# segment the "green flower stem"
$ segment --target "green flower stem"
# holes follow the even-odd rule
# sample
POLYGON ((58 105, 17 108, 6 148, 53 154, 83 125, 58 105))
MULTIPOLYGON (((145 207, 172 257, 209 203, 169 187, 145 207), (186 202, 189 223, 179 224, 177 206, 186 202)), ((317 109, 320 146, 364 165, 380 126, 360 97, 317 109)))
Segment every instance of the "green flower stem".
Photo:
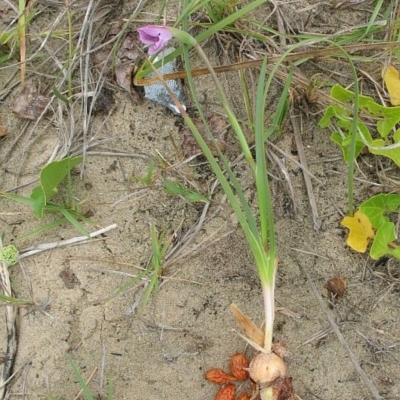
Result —
MULTIPOLYGON (((185 120, 203 151, 226 194, 248 241, 254 256, 262 286, 264 303, 265 319, 266 323, 265 332, 264 348, 267 352, 271 351, 272 343, 274 316, 274 291, 276 267, 274 227, 272 204, 268 179, 265 152, 265 134, 264 130, 265 106, 269 85, 265 86, 265 80, 267 65, 265 60, 262 66, 257 93, 256 120, 255 126, 256 148, 256 162, 252 155, 245 136, 230 106, 223 89, 210 62, 195 38, 187 33, 174 28, 169 28, 172 34, 179 40, 190 47, 194 47, 205 63, 216 86, 220 100, 226 112, 228 119, 236 134, 241 145, 245 158, 254 174, 258 197, 261 232, 251 228, 255 222, 253 216, 243 212, 248 206, 245 199, 238 200, 234 194, 231 186, 209 149, 204 140, 187 114, 183 113, 185 120)), ((232 171, 221 154, 222 160, 236 190, 240 194, 240 186, 234 179, 232 171)))
POLYGON ((237 136, 243 152, 245 159, 248 163, 253 171, 255 170, 255 162, 252 156, 245 136, 232 110, 226 97, 222 86, 210 62, 196 39, 189 34, 176 28, 170 27, 168 28, 173 35, 175 37, 183 43, 184 43, 195 48, 198 53, 205 63, 216 86, 219 98, 226 112, 229 121, 237 136))
MULTIPOLYGON (((197 37, 197 42, 201 43, 216 33, 227 27, 254 10, 266 2, 266 0, 255 0, 248 4, 242 6, 219 22, 212 24, 205 30, 200 33, 197 37)), ((185 1, 186 4, 181 14, 175 22, 175 26, 179 25, 183 20, 187 20, 191 14, 192 14, 210 0, 204 1, 185 1)), ((136 78, 139 80, 148 75, 152 69, 148 63, 145 63, 136 74, 136 78)), ((182 54, 182 49, 179 48, 165 58, 164 62, 168 62, 182 54)), ((161 60, 153 65, 158 69, 161 65, 162 61, 161 60)))
MULTIPOLYGON (((269 83, 266 84, 265 79, 267 71, 267 60, 264 59, 260 72, 256 96, 255 125, 254 123, 255 133, 256 165, 255 176, 256 189, 258 198, 260 225, 260 233, 259 240, 263 248, 263 259, 256 261, 261 282, 263 294, 265 319, 265 328, 264 349, 268 352, 272 351, 273 324, 274 322, 274 295, 276 268, 277 261, 276 254, 275 234, 271 193, 268 178, 265 148, 265 106, 269 89, 269 83)), ((282 98, 286 100, 288 87, 285 86, 287 90, 282 92, 282 98)), ((277 108, 276 114, 279 114, 283 108, 277 108)))

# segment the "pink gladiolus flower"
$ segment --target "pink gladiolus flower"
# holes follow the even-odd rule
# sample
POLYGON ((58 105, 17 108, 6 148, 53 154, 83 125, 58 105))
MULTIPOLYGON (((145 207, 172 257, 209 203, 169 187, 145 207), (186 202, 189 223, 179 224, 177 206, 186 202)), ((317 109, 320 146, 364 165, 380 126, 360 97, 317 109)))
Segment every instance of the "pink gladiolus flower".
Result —
POLYGON ((140 40, 145 44, 150 46, 148 51, 149 55, 153 55, 164 48, 173 36, 168 27, 162 26, 152 25, 148 25, 138 29, 140 40))

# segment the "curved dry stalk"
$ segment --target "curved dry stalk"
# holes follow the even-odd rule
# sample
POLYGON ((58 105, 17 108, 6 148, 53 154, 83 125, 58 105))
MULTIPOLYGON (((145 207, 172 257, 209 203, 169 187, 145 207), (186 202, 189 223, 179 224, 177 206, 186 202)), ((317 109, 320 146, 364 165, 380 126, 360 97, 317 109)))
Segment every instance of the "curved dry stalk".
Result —
MULTIPOLYGON (((11 305, 5 305, 5 324, 7 335, 7 342, 4 362, 3 363, 3 369, 0 378, 0 399, 2 400, 6 398, 7 392, 7 386, 12 376, 12 371, 17 351, 18 344, 17 339, 16 320, 19 308, 11 305)), ((8 267, 5 263, 0 261, 0 284, 3 289, 4 295, 12 298, 12 291, 8 267)), ((0 251, 2 248, 2 242, 0 237, 0 251)))
POLYGON ((19 259, 22 259, 38 253, 56 248, 78 243, 87 243, 90 239, 103 234, 117 227, 117 224, 113 224, 104 228, 91 233, 87 236, 76 237, 69 239, 61 241, 41 244, 42 245, 33 246, 23 249, 20 254, 19 259))
MULTIPOLYGON (((384 400, 373 383, 361 367, 356 357, 350 348, 334 319, 331 314, 328 308, 324 302, 318 290, 306 268, 304 268, 300 262, 294 257, 294 259, 301 270, 306 277, 309 285, 321 308, 329 322, 339 341, 345 350, 354 367, 354 368, 359 375, 364 384, 368 389, 372 395, 375 400, 384 400)), ((316 259, 314 257, 314 264, 316 259)))

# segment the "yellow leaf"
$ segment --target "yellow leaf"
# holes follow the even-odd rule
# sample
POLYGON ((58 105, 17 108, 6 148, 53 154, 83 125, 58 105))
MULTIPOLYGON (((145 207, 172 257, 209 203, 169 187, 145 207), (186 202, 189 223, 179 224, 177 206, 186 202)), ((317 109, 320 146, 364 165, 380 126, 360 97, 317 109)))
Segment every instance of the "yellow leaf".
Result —
POLYGON ((399 73, 393 65, 389 65, 387 68, 382 71, 382 76, 386 85, 390 97, 390 101, 393 106, 397 106, 400 105, 400 82, 399 73))
POLYGON ((373 229, 372 225, 369 219, 365 214, 360 211, 357 211, 352 218, 348 216, 343 219, 341 223, 342 225, 350 230, 346 243, 354 250, 361 253, 365 253, 369 243, 371 239, 375 238, 375 233, 373 229))

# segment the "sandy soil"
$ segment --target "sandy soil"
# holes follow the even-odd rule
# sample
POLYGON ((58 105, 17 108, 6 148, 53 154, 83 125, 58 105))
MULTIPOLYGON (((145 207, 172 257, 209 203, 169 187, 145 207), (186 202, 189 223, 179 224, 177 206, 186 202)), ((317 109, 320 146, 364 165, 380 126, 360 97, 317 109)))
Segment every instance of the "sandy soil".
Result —
MULTIPOLYGON (((216 190, 200 231, 186 249, 189 255, 169 264, 163 271, 162 283, 141 314, 136 307, 148 282, 144 280, 119 296, 112 296, 142 268, 146 268, 152 253, 150 224, 166 237, 174 235, 173 245, 178 246, 184 236, 198 221, 205 205, 189 204, 182 198, 165 194, 162 178, 178 178, 183 182, 189 182, 206 194, 215 180, 201 159, 182 164, 181 120, 162 107, 144 100, 139 102, 109 82, 105 84, 113 90, 116 104, 110 115, 100 114, 94 118, 88 137, 103 144, 91 149, 104 154, 87 154, 83 179, 74 175, 74 194, 99 228, 116 223, 117 228, 85 244, 60 248, 27 258, 11 269, 12 283, 17 298, 33 300, 35 307, 20 308, 18 320, 18 354, 14 370, 17 374, 10 388, 9 399, 74 399, 80 389, 69 362, 73 360, 86 380, 93 374, 89 386, 97 399, 106 398, 107 383, 112 381, 115 399, 183 399, 212 400, 218 388, 204 380, 203 372, 212 367, 227 367, 230 354, 244 350, 250 358, 254 353, 233 330, 238 328, 228 308, 232 302, 258 323, 262 323, 263 316, 260 284, 250 250, 220 189, 216 190), (156 166, 151 186, 134 179, 147 175, 149 156, 165 162, 156 166), (104 155, 105 151, 127 155, 104 155)), ((339 151, 329 139, 329 131, 321 131, 317 126, 319 106, 313 104, 308 111, 298 111, 302 121, 302 139, 310 171, 319 179, 313 182, 322 227, 315 231, 301 168, 279 154, 289 173, 294 192, 294 205, 286 182, 278 165, 271 166, 279 261, 276 296, 277 310, 274 339, 285 341, 291 353, 287 363, 298 396, 305 400, 357 400, 373 398, 354 367, 343 344, 331 329, 326 310, 339 327, 346 344, 384 399, 400 399, 399 328, 400 324, 399 261, 375 263, 365 255, 356 254, 346 247, 340 212, 347 211, 346 168, 339 151), (337 303, 330 303, 324 284, 331 278, 340 275, 347 283, 346 295, 337 303), (322 297, 323 308, 312 288, 322 297)), ((9 133, 0 142, 1 190, 18 189, 19 194, 29 194, 40 171, 66 133, 73 128, 77 144, 83 126, 78 103, 60 119, 56 98, 52 110, 38 123, 23 121, 11 113, 12 104, 22 87, 18 86, 2 101, 1 118, 9 133), (71 128, 71 114, 77 123, 71 128)), ((282 9, 295 30, 308 21, 308 31, 332 32, 366 22, 373 2, 336 8, 327 3, 299 2, 285 5, 282 9)), ((41 225, 27 207, 2 199, 0 229, 7 243, 41 225)), ((80 235, 72 226, 67 224, 17 244, 21 247, 60 240, 80 235)), ((42 87, 52 88, 53 82, 46 74, 56 74, 33 62, 28 65, 28 86, 41 81, 42 87)), ((239 114, 243 117, 237 75, 220 75, 239 114)), ((273 140, 276 145, 296 158, 291 123, 287 121, 280 137, 273 140)), ((47 9, 31 27, 36 32, 47 29, 60 11, 61 5, 47 9)), ((196 81, 212 112, 217 107, 214 92, 207 77, 196 81)), ((318 72, 329 82, 332 64, 309 64, 301 69, 308 78, 318 72)), ((250 173, 242 161, 236 170, 249 198, 255 202, 250 173)), ((365 156, 359 167, 370 179, 374 179, 373 159, 365 156)), ((17 82, 16 68, 3 70, 0 86, 6 88, 8 80, 17 82)), ((367 198, 369 184, 357 182, 356 202, 367 198)), ((236 141, 229 136, 227 152, 232 160, 239 155, 236 141)), ((220 63, 220 51, 216 43, 209 41, 207 51, 220 63)), ((121 12, 127 17, 135 6, 134 2, 126 2, 121 12)), ((379 80, 380 64, 369 68, 379 80)), ((101 35, 116 17, 105 20, 101 35)), ((259 13, 267 17, 271 9, 266 5, 259 13)), ((0 326, 3 350, 5 346, 4 326, 0 326)), ((154 14, 142 14, 147 22, 154 14)))

